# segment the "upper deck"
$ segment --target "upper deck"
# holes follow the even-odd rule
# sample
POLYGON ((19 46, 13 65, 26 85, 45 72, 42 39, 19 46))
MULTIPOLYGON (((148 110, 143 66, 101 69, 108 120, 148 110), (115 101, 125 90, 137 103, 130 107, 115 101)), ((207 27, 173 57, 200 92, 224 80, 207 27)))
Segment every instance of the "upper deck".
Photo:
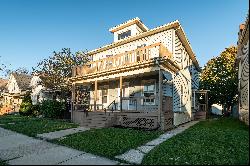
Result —
POLYGON ((172 53, 164 46, 160 43, 156 43, 151 45, 143 47, 133 50, 129 51, 109 57, 87 63, 86 65, 73 67, 72 76, 74 78, 82 78, 82 79, 86 78, 86 79, 95 77, 105 75, 116 73, 123 72, 140 68, 158 65, 156 63, 156 59, 159 60, 159 63, 166 63, 166 64, 170 70, 175 71, 180 69, 180 67, 174 62, 172 53))

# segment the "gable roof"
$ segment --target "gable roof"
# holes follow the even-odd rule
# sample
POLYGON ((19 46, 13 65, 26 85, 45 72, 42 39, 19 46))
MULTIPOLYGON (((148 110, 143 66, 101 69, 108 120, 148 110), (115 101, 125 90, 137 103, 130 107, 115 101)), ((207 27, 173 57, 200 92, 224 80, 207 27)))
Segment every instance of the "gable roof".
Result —
POLYGON ((193 62, 195 66, 198 71, 201 71, 201 69, 194 53, 189 42, 181 25, 179 21, 177 20, 174 21, 157 27, 141 33, 137 35, 133 36, 131 36, 123 40, 115 42, 90 51, 89 50, 88 55, 92 55, 109 49, 125 44, 136 40, 139 39, 167 30, 171 29, 175 29, 177 33, 178 37, 179 37, 193 62))
POLYGON ((8 80, 0 78, 0 91, 4 90, 5 89, 8 82, 8 80))
POLYGON ((26 90, 30 88, 30 84, 32 76, 31 75, 16 73, 15 72, 13 73, 12 74, 16 81, 19 88, 19 89, 24 90, 26 90))
POLYGON ((142 22, 137 16, 136 18, 134 18, 123 23, 109 29, 109 31, 113 33, 122 29, 131 25, 135 24, 143 30, 144 32, 149 30, 142 22))

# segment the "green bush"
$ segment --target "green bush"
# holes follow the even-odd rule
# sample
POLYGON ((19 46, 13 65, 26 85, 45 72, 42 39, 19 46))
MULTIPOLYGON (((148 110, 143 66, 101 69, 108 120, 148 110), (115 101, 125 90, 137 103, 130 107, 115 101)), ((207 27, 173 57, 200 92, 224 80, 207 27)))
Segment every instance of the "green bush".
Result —
POLYGON ((33 114, 33 109, 32 109, 33 107, 31 98, 30 94, 26 94, 23 99, 21 104, 20 107, 19 111, 20 115, 23 115, 28 116, 33 114))
POLYGON ((35 116, 37 116, 41 114, 40 109, 40 105, 38 104, 36 104, 32 106, 33 114, 35 116))
POLYGON ((40 107, 41 113, 45 116, 43 117, 52 118, 62 118, 65 111, 66 111, 66 107, 65 102, 61 102, 53 100, 46 100, 42 102, 40 107))

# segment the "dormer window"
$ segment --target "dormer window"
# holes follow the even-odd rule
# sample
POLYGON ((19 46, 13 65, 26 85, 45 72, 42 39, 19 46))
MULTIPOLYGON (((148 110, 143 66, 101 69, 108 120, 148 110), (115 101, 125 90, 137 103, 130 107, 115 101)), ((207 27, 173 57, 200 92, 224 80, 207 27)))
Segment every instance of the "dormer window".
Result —
POLYGON ((131 36, 131 30, 129 30, 120 34, 118 34, 118 40, 123 39, 127 37, 131 36))

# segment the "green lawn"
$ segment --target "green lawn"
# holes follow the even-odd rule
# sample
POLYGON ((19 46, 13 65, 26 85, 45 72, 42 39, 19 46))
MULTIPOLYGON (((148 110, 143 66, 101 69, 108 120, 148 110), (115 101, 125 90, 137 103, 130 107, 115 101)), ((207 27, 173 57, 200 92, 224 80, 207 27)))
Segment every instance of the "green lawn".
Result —
POLYGON ((41 118, 29 117, 17 115, 6 115, 4 116, 0 116, 0 127, 21 133, 22 133, 29 136, 35 136, 38 134, 55 131, 64 129, 77 127, 78 125, 64 120, 60 120, 41 118))
POLYGON ((0 165, 8 165, 6 163, 1 160, 0 161, 0 165))
POLYGON ((75 134, 68 136, 64 139, 59 139, 52 142, 54 142, 70 147, 80 150, 98 155, 104 156, 109 158, 113 158, 115 156, 123 153, 130 149, 135 148, 148 142, 158 137, 162 132, 156 131, 145 131, 126 128, 128 129, 120 128, 105 128, 101 129, 91 129, 91 130, 80 133, 75 134))
POLYGON ((222 118, 217 120, 209 120, 201 122, 188 129, 182 133, 173 137, 167 141, 161 144, 147 154, 144 158, 142 164, 145 165, 183 165, 187 164, 198 165, 231 165, 244 164, 244 165, 249 163, 249 127, 248 127, 237 119, 229 118, 222 118))

